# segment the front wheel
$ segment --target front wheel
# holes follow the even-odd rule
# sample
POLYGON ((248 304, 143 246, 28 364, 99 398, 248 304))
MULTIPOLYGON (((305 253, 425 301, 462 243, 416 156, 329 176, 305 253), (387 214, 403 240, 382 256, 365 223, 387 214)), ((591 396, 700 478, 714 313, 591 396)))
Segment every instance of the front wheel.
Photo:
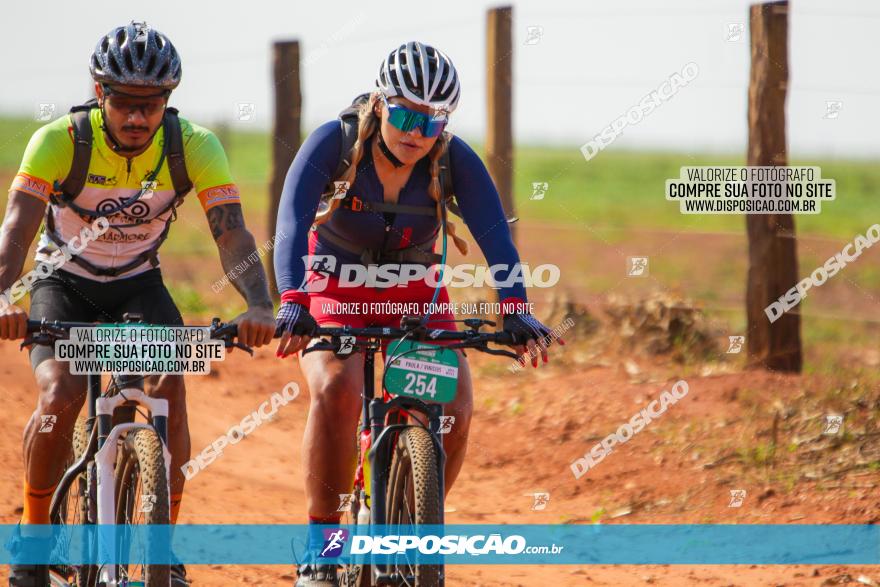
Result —
MULTIPOLYGON (((438 473, 438 447, 429 431, 421 427, 410 427, 404 429, 399 435, 391 462, 387 498, 387 524, 400 526, 423 525, 438 525, 442 523, 443 498, 440 492, 438 473)), ((435 587, 443 585, 443 565, 418 565, 407 559, 394 562, 390 570, 404 578, 404 584, 422 587, 435 587)), ((400 534, 406 534, 406 530, 401 529, 400 534)))
MULTIPOLYGON (((153 429, 140 428, 130 432, 126 437, 122 447, 123 455, 117 462, 116 480, 119 488, 117 495, 116 514, 117 524, 124 525, 147 524, 164 525, 170 524, 169 486, 167 480, 163 444, 153 429)), ((125 577, 131 580, 143 580, 145 587, 168 587, 170 580, 170 567, 165 565, 135 564, 137 565, 119 565, 117 572, 119 578, 125 577)))

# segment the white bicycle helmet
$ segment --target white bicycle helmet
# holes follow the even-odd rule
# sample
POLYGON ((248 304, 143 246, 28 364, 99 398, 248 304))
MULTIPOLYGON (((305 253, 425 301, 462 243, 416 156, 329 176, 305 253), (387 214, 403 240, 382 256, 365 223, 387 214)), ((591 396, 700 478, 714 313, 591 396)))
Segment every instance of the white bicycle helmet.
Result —
POLYGON ((460 96, 460 82, 455 68, 451 60, 447 55, 431 46, 418 42, 407 42, 391 52, 380 67, 376 82, 377 86, 386 97, 401 96, 413 102, 450 113, 455 110, 460 96))

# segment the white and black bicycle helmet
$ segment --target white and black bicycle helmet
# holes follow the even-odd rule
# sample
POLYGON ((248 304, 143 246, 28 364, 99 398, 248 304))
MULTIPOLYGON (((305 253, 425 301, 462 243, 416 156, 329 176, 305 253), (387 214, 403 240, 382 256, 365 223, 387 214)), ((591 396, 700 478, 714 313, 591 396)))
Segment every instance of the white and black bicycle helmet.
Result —
POLYGON ((90 72, 94 80, 104 84, 162 88, 166 90, 173 90, 180 82, 182 71, 181 60, 170 40, 162 33, 150 27, 145 23, 132 21, 129 25, 115 28, 99 40, 90 59, 90 72))
POLYGON ((407 42, 396 49, 382 62, 376 82, 377 87, 388 97, 401 96, 415 103, 451 113, 456 108, 460 95, 460 84, 457 72, 451 60, 447 55, 431 46, 418 42, 407 42))

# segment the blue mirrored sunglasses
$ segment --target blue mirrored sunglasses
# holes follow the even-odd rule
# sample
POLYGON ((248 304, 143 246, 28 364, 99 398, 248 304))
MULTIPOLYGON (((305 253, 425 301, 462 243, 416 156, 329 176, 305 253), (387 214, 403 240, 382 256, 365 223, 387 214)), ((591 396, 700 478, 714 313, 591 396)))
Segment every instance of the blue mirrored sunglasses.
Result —
POLYGON ((389 111, 389 121, 392 126, 404 132, 408 132, 416 128, 419 128, 423 137, 430 138, 439 136, 443 131, 448 122, 448 117, 444 114, 433 116, 417 111, 409 109, 401 105, 389 103, 383 94, 381 99, 389 111))

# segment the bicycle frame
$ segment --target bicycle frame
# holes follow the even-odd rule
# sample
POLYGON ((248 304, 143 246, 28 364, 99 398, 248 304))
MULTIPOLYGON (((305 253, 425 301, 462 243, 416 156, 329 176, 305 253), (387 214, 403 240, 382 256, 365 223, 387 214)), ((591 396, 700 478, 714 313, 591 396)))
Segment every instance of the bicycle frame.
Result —
MULTIPOLYGON (((87 374, 87 417, 85 423, 85 432, 88 439, 84 452, 77 461, 66 470, 53 493, 50 508, 50 519, 56 524, 61 522, 61 506, 65 505, 71 485, 79 475, 86 474, 86 512, 82 524, 100 524, 111 529, 116 527, 116 507, 115 470, 120 436, 139 429, 154 429, 161 442, 165 469, 166 483, 170 485, 171 455, 168 446, 168 400, 149 397, 142 389, 140 376, 113 375, 116 394, 105 396, 101 394, 101 374, 87 374), (150 423, 134 422, 134 414, 138 405, 150 410, 150 423), (118 423, 114 425, 113 418, 118 409, 118 423)), ((22 344, 49 344, 63 337, 65 329, 81 327, 93 327, 93 323, 55 322, 28 320, 28 333, 35 336, 26 338, 22 344)), ((210 326, 212 339, 224 342, 227 348, 236 347, 253 354, 251 347, 237 341, 237 324, 223 324, 219 318, 214 318, 210 326)), ((83 560, 96 560, 88 555, 96 552, 109 553, 117 546, 117 538, 113 532, 100 532, 96 544, 83 543, 83 560)), ((99 570, 97 581, 104 587, 118 587, 119 581, 116 565, 104 565, 99 570)), ((124 323, 142 323, 142 317, 137 314, 123 314, 124 323)), ((166 492, 170 502, 170 486, 166 492)))
MULTIPOLYGON (((171 455, 167 445, 167 428, 168 406, 167 400, 149 397, 136 386, 119 390, 117 394, 110 397, 97 398, 98 449, 94 459, 96 465, 97 483, 97 517, 99 525, 109 525, 115 528, 116 520, 116 497, 114 479, 118 447, 118 440, 122 434, 138 429, 155 429, 161 440, 166 476, 166 482, 169 486, 166 496, 170 496, 170 471, 171 455), (112 426, 112 417, 115 409, 123 405, 129 405, 132 401, 152 411, 152 425, 141 422, 128 422, 112 426)), ((105 565, 99 574, 98 583, 104 583, 109 587, 116 587, 119 579, 116 575, 117 565, 105 565)), ((99 541, 98 545, 102 552, 109 554, 108 548, 115 548, 117 541, 113 532, 101 538, 109 538, 108 542, 99 541)), ((166 507, 170 508, 170 503, 165 503, 166 507)))
MULTIPOLYGON (((86 381, 88 386, 86 432, 89 438, 87 447, 81 458, 66 470, 53 495, 51 510, 53 519, 57 518, 61 504, 75 478, 85 471, 87 478, 87 493, 96 492, 92 497, 95 508, 89 507, 89 519, 83 520, 85 524, 98 524, 112 527, 116 525, 116 499, 114 478, 119 438, 124 434, 137 429, 155 429, 162 442, 166 473, 166 482, 170 482, 170 471, 171 455, 167 445, 167 430, 168 404, 167 400, 149 397, 138 387, 120 387, 125 384, 120 381, 117 393, 108 397, 101 396, 101 374, 89 374, 86 381), (112 425, 113 415, 117 408, 134 408, 137 404, 151 411, 151 423, 128 421, 112 425)), ((115 533, 102 531, 98 534, 99 543, 91 547, 108 556, 117 543, 115 533)), ((109 587, 116 587, 119 583, 116 565, 104 565, 98 576, 98 582, 109 587)))
MULTIPOLYGON (((369 459, 371 469, 370 484, 370 521, 373 526, 386 524, 386 505, 385 500, 392 455, 397 432, 414 425, 406 422, 386 425, 386 419, 389 413, 402 409, 421 412, 428 417, 428 429, 437 447, 438 465, 439 495, 445 496, 445 480, 444 476, 446 456, 438 436, 443 410, 443 404, 428 404, 418 399, 404 396, 397 396, 388 401, 376 396, 375 381, 375 355, 380 349, 374 341, 370 341, 365 347, 363 401, 361 430, 370 430, 370 447, 369 454, 362 454, 361 459, 369 459)), ((371 564, 372 581, 377 585, 388 584, 397 584, 395 575, 389 574, 387 564, 371 564)), ((441 507, 441 525, 443 522, 443 511, 441 507)))
MULTIPOLYGON (((332 341, 321 340, 305 349, 302 354, 318 351, 334 351, 340 357, 352 351, 341 353, 341 336, 361 338, 355 349, 364 351, 363 407, 359 436, 361 451, 358 473, 354 479, 355 489, 365 490, 365 463, 370 464, 369 503, 364 499, 364 505, 370 508, 369 524, 374 525, 388 524, 386 502, 390 467, 398 432, 411 427, 426 427, 436 448, 438 485, 440 499, 445 500, 445 478, 444 473, 446 456, 439 437, 444 404, 429 404, 417 398, 399 395, 386 401, 384 394, 377 398, 375 386, 375 353, 381 351, 381 340, 403 339, 412 336, 411 340, 430 342, 449 341, 449 349, 468 348, 490 354, 518 358, 515 353, 505 350, 488 348, 487 343, 508 345, 517 342, 508 332, 480 333, 479 328, 483 325, 495 326, 494 322, 476 318, 462 320, 469 329, 463 332, 437 330, 427 331, 421 318, 403 316, 400 329, 385 327, 352 328, 347 326, 318 328, 315 337, 330 336, 332 341), (389 421, 389 413, 419 412, 427 416, 427 425, 421 421, 416 424, 398 421, 389 421)), ((371 585, 400 585, 403 577, 388 572, 388 564, 378 564, 370 560, 371 585)), ((444 514, 442 506, 439 513, 439 523, 444 524, 444 514)))

